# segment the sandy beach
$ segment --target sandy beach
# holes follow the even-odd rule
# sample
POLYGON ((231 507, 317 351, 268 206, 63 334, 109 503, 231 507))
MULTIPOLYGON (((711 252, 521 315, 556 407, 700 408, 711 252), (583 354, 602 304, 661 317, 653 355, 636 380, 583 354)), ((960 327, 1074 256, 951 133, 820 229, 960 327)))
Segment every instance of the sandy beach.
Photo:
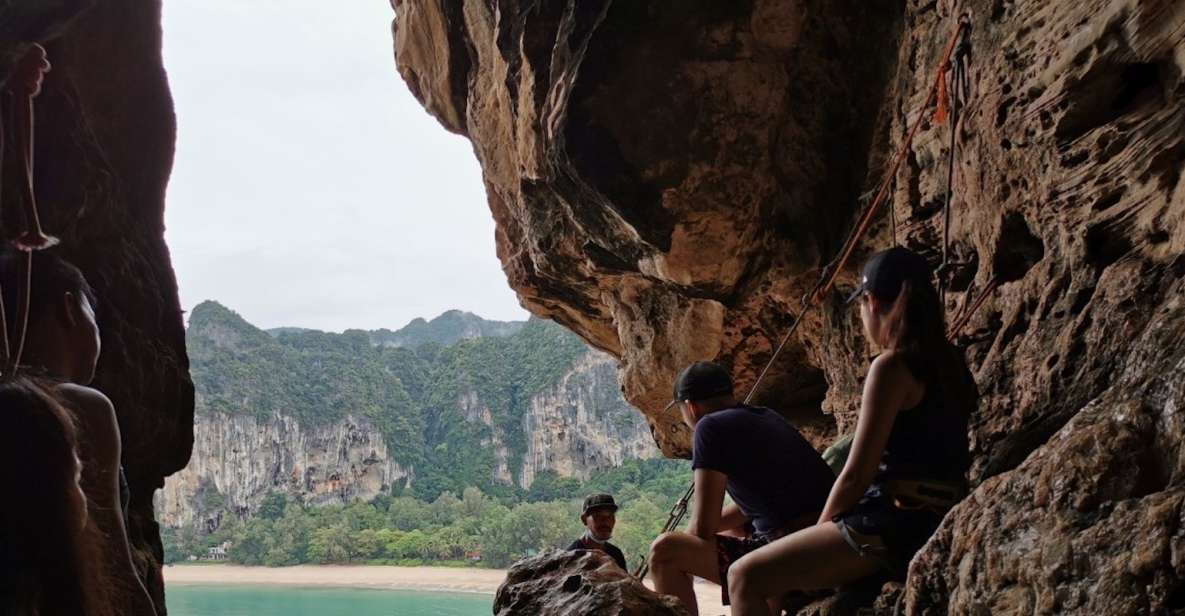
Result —
MULTIPOLYGON (((434 567, 355 566, 321 566, 307 565, 279 568, 220 565, 167 565, 163 571, 166 585, 232 585, 353 588, 481 593, 493 595, 506 575, 505 570, 434 567)), ((727 608, 721 606, 718 587, 701 583, 696 586, 702 615, 728 614, 727 608)))

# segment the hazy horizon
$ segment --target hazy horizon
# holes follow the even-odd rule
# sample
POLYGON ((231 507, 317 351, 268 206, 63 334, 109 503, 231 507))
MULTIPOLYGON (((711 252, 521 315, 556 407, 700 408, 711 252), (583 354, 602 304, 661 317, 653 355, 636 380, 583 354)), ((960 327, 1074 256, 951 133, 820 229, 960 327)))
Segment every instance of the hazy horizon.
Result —
MULTIPOLYGON (((376 327, 347 327, 341 330, 333 330, 297 325, 285 324, 264 326, 256 323, 239 311, 236 307, 218 299, 208 298, 194 303, 193 307, 208 302, 216 303, 240 316, 253 326, 266 331, 276 329, 291 328, 312 330, 327 333, 342 333, 346 330, 364 330, 371 331, 383 329, 394 331, 398 331, 410 325, 417 320, 431 322, 450 312, 458 311, 470 314, 489 322, 526 322, 531 316, 526 310, 520 318, 500 319, 493 319, 476 312, 454 308, 445 310, 432 316, 422 315, 411 319, 403 323, 376 327)), ((185 327, 189 327, 189 317, 192 313, 192 308, 186 312, 185 327)))
POLYGON ((493 320, 522 320, 528 317, 509 288, 495 254, 494 225, 486 200, 480 170, 468 140, 445 131, 415 100, 396 71, 390 27, 393 14, 387 2, 335 4, 302 0, 243 3, 214 1, 164 4, 164 56, 178 116, 177 154, 166 205, 166 233, 184 310, 213 297, 262 328, 303 327, 328 331, 390 328, 456 308, 493 320))

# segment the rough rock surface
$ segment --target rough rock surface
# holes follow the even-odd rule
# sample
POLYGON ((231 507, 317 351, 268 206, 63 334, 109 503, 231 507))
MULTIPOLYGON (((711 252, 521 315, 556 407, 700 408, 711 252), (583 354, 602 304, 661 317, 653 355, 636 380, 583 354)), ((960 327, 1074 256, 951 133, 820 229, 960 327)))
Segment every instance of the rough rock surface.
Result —
POLYGON ((412 474, 392 459, 384 436, 367 418, 347 416, 342 421, 323 426, 304 426, 294 417, 277 415, 263 420, 254 416, 199 412, 195 422, 194 454, 185 470, 168 478, 157 496, 157 511, 163 526, 178 527, 199 523, 207 532, 217 529, 225 510, 241 515, 254 512, 269 493, 277 491, 306 504, 348 503, 355 499, 368 501, 380 494, 388 493, 394 484, 412 474), (205 494, 218 494, 222 503, 211 510, 204 509, 205 494))
POLYGON ((456 401, 466 421, 485 425, 491 432, 481 443, 481 447, 493 447, 497 462, 493 480, 508 484, 516 481, 521 488, 530 488, 539 472, 550 471, 562 476, 586 480, 595 472, 620 465, 627 460, 652 458, 658 454, 644 422, 637 421, 637 414, 619 396, 615 360, 602 352, 591 350, 582 357, 551 386, 531 397, 521 426, 527 446, 518 469, 511 468, 511 455, 505 430, 496 424, 490 406, 472 390, 456 401))
MULTIPOLYGON (((915 561, 906 591, 911 613, 1144 613, 1182 609, 1185 584, 1180 501, 1180 354, 1185 200, 1185 4, 1175 0, 911 0, 905 3, 807 2, 801 0, 574 2, 397 0, 395 46, 399 72, 444 127, 469 137, 484 170, 503 268, 526 308, 563 323, 621 360, 626 397, 647 414, 667 455, 686 455, 689 435, 658 413, 677 367, 693 359, 714 358, 731 365, 742 385, 750 384, 856 212, 858 197, 873 187, 910 125, 924 121, 892 191, 892 209, 862 244, 863 253, 900 241, 938 260, 951 126, 932 123, 922 106, 958 14, 971 18, 970 103, 958 128, 952 253, 957 262, 948 305, 953 315, 993 279, 1001 284, 960 337, 983 394, 972 432, 975 494, 949 516, 938 536, 915 561)), ((779 408, 823 440, 831 430, 850 431, 869 348, 837 294, 809 317, 757 398, 779 408)), ((854 281, 855 263, 841 275, 841 286, 854 281)))
MULTIPOLYGON (((1185 467, 1185 418, 1180 414, 1185 407, 1185 297, 1180 276, 1159 276, 1165 303, 1154 309, 1137 331, 1120 330, 1120 335, 1132 335, 1135 349, 1116 362, 1110 385, 1014 471, 990 478, 949 516, 926 550, 913 563, 906 596, 914 614, 968 613, 1097 614, 1175 614, 1185 610, 1185 490, 1180 483, 1185 467)), ((1178 259, 1177 270, 1185 274, 1185 263, 1178 259)))
MULTIPOLYGON (((110 0, 102 3, 80 0, 18 0, 0 5, 0 75, 5 75, 10 62, 31 42, 45 42, 53 68, 36 103, 36 150, 37 188, 44 227, 62 240, 61 254, 81 267, 98 294, 103 351, 96 383, 115 403, 123 436, 123 456, 132 492, 129 529, 136 557, 163 614, 163 587, 158 573, 161 549, 152 507, 152 494, 166 476, 185 466, 192 441, 193 392, 188 373, 182 322, 175 281, 163 236, 164 193, 172 162, 175 126, 171 100, 161 60, 160 5, 159 0, 110 0)), ((4 203, 14 203, 16 180, 6 164, 4 203)))
MULTIPOLYGON (((871 8, 872 3, 842 2, 810 9, 798 2, 723 3, 697 0, 674 7, 658 2, 447 2, 410 0, 398 3, 395 33, 398 67, 411 88, 448 129, 470 136, 484 170, 491 210, 498 224, 497 245, 507 276, 527 309, 561 322, 622 361, 622 382, 628 399, 651 416, 659 443, 668 455, 686 454, 689 436, 672 415, 659 418, 677 370, 694 359, 716 358, 731 364, 742 386, 750 384, 814 278, 817 261, 837 241, 869 168, 865 153, 875 138, 872 124, 893 67, 893 57, 874 51, 899 37, 900 10, 871 8)), ((818 411, 827 386, 821 366, 829 349, 795 341, 759 396, 809 426, 821 444, 835 422, 818 411)), ((846 332, 849 319, 826 312, 846 332)), ((827 408, 849 404, 837 397, 827 408)))
POLYGON ((576 552, 553 552, 520 561, 509 572, 496 594, 493 610, 496 616, 506 616, 528 614, 539 616, 685 616, 686 612, 673 597, 659 596, 614 564, 606 554, 593 551, 576 552))
POLYGON ((616 361, 606 354, 593 351, 584 356, 554 386, 535 395, 523 420, 523 429, 527 437, 527 448, 519 475, 519 485, 528 489, 540 471, 552 471, 563 477, 572 477, 582 480, 603 469, 619 466, 627 460, 651 458, 658 455, 645 423, 636 420, 637 414, 621 401, 618 391, 616 361))

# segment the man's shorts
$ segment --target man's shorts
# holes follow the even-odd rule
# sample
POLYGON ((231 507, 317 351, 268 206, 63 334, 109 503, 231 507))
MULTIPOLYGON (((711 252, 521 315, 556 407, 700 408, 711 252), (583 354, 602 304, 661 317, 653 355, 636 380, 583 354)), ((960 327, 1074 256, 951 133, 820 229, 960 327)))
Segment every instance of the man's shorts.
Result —
POLYGON ((802 528, 806 528, 810 524, 794 524, 785 530, 769 533, 750 535, 746 537, 735 537, 729 534, 716 534, 716 564, 720 572, 720 602, 729 606, 729 567, 746 554, 766 545, 802 528))
POLYGON ((716 542, 717 559, 722 597, 722 604, 726 606, 730 605, 727 572, 731 565, 745 555, 766 545, 776 538, 768 535, 760 535, 741 538, 734 536, 717 534, 716 542))

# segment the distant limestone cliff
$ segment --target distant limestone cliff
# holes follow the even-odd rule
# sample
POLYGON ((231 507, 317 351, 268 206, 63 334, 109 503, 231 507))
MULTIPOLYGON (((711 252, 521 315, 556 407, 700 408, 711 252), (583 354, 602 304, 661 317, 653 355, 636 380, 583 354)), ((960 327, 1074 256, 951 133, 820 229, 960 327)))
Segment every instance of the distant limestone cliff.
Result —
POLYGON ((197 394, 194 454, 187 469, 169 478, 156 503, 161 524, 172 527, 196 524, 212 530, 227 513, 250 516, 268 493, 279 492, 306 504, 328 504, 369 498, 409 487, 423 497, 472 485, 494 494, 528 488, 541 476, 587 478, 590 473, 633 459, 657 456, 647 422, 622 399, 614 360, 548 321, 494 322, 458 310, 429 321, 418 319, 399 331, 350 331, 340 334, 293 328, 263 331, 214 301, 194 308, 186 335, 197 394))

